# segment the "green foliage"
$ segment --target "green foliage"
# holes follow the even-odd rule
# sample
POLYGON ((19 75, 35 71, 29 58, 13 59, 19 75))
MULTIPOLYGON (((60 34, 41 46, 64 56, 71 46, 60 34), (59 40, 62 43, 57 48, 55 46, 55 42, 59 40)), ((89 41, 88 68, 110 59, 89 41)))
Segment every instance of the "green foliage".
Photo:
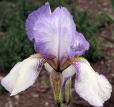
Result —
MULTIPOLYGON (((11 7, 7 7, 7 9, 4 9, 4 15, 1 17, 0 18, 4 20, 4 22, 8 22, 9 23, 5 23, 1 24, 1 28, 0 31, 3 32, 4 32, 5 36, 3 38, 2 42, 0 44, 0 68, 3 69, 10 69, 13 65, 19 61, 20 61, 25 58, 32 54, 34 52, 33 49, 33 48, 28 39, 25 33, 24 24, 23 15, 20 11, 20 10, 16 8, 15 10, 15 8, 11 10, 11 7), (4 31, 4 25, 6 29, 4 31), (6 11, 10 10, 10 12, 8 12, 6 11), (8 17, 5 16, 10 16, 10 18, 8 17), (7 18, 4 18, 5 17, 7 18)), ((4 5, 9 5, 5 3, 4 5)))
MULTIPOLYGON (((0 61, 1 61, 0 65, 2 65, 2 67, 7 68, 7 69, 11 67, 17 62, 27 57, 33 53, 33 50, 27 38, 23 27, 21 23, 22 23, 21 20, 15 20, 20 22, 18 24, 20 25, 15 25, 15 28, 14 25, 10 27, 8 31, 6 33, 5 38, 3 38, 3 41, 1 47, 2 50, 1 55, 0 61)), ((13 24, 15 24, 14 22, 13 24)))
POLYGON ((107 17, 113 24, 114 22, 114 16, 109 14, 104 13, 105 17, 107 17))
POLYGON ((112 29, 112 34, 110 38, 106 37, 104 37, 104 39, 113 44, 114 44, 114 31, 112 29))
POLYGON ((114 10, 114 0, 111 0, 111 2, 113 10, 114 10))
POLYGON ((0 31, 4 32, 8 30, 6 29, 8 29, 10 25, 10 21, 12 20, 13 16, 14 15, 16 11, 13 10, 16 10, 15 4, 10 2, 6 2, 2 1, 4 2, 0 2, 0 15, 1 13, 0 18, 0 31))
POLYGON ((99 59, 103 58, 103 52, 101 51, 102 49, 102 47, 99 41, 97 41, 99 40, 94 37, 96 36, 89 38, 90 48, 89 50, 85 55, 89 61, 93 62, 94 61, 101 60, 99 59))

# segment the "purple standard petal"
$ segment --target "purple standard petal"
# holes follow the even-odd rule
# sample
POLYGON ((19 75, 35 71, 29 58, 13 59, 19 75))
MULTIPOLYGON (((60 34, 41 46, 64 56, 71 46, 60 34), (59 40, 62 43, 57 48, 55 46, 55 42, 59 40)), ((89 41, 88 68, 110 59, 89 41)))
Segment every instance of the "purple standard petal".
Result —
MULTIPOLYGON (((35 36, 38 36, 35 34, 34 33, 35 28, 36 30, 35 25, 36 22, 41 20, 43 16, 44 17, 47 17, 47 15, 51 14, 50 6, 48 2, 46 3, 45 4, 45 5, 35 11, 32 12, 28 17, 25 24, 26 31, 30 40, 36 39, 35 38, 35 36)), ((37 29, 38 29, 38 28, 37 27, 37 29)))
POLYGON ((77 33, 76 31, 76 27, 72 16, 66 8, 62 7, 61 8, 59 7, 55 9, 53 13, 50 12, 49 4, 45 4, 45 5, 28 16, 28 18, 26 22, 26 30, 30 40, 33 40, 34 38, 35 45, 34 43, 35 49, 38 53, 39 52, 44 55, 47 56, 51 55, 57 57, 55 58, 59 61, 63 58, 72 57, 76 55, 81 55, 89 48, 89 44, 85 39, 81 33, 77 33), (47 8, 47 12, 46 10, 47 8))
POLYGON ((46 5, 42 7, 28 16, 28 18, 26 22, 26 30, 28 35, 30 39, 31 40, 35 39, 35 47, 36 51, 37 51, 47 56, 48 55, 53 55, 57 57, 57 58, 61 58, 61 57, 66 55, 70 53, 70 43, 71 43, 73 39, 73 35, 75 34, 76 28, 75 24, 74 24, 72 16, 70 14, 67 9, 62 7, 63 8, 56 8, 54 12, 50 14, 49 13, 51 12, 42 13, 42 9, 46 10, 44 8, 46 5))
POLYGON ((101 75, 94 71, 92 67, 90 65, 88 61, 84 59, 79 60, 81 61, 78 60, 77 62, 74 62, 74 66, 75 66, 77 70, 76 75, 77 73, 77 77, 75 81, 75 89, 76 91, 79 95, 81 97, 87 101, 92 105, 98 107, 103 106, 104 102, 108 100, 109 99, 111 95, 112 87, 111 85, 104 75, 101 75))
POLYGON ((82 33, 76 32, 75 34, 74 41, 70 44, 72 44, 71 47, 71 53, 72 51, 71 56, 77 55, 75 56, 80 56, 84 54, 87 49, 88 51, 89 47, 89 43, 85 38, 82 33))

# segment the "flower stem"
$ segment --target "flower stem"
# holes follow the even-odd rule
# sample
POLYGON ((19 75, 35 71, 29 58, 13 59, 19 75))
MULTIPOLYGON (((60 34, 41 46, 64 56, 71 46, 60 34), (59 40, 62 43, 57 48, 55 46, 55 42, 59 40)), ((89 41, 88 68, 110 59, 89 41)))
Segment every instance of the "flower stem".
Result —
POLYGON ((68 79, 65 85, 65 101, 68 105, 70 103, 71 97, 71 84, 72 82, 70 77, 69 81, 68 79))
POLYGON ((52 71, 50 75, 50 79, 53 90, 54 95, 57 107, 61 107, 62 100, 62 96, 61 92, 63 80, 62 74, 60 72, 52 71))

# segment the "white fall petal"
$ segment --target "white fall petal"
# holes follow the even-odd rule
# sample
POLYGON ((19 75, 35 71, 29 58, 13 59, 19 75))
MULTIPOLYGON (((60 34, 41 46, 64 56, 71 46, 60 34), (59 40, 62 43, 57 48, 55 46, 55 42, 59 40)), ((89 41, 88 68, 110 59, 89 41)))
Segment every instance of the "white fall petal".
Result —
POLYGON ((50 73, 55 70, 46 62, 44 65, 44 66, 47 72, 48 71, 50 73))
POLYGON ((76 62, 74 63, 76 67, 77 70, 76 75, 77 73, 77 77, 75 81, 75 89, 76 91, 79 95, 81 97, 87 101, 92 105, 98 107, 103 106, 104 102, 110 98, 112 90, 112 87, 108 81, 105 77, 105 76, 99 74, 93 70, 93 69, 88 62, 89 61, 87 61, 83 60, 85 61, 76 62))
POLYGON ((69 66, 69 67, 62 72, 62 74, 64 78, 64 79, 68 79, 72 77, 76 72, 76 70, 74 66, 72 65, 69 66))
POLYGON ((2 79, 1 83, 5 88, 5 89, 11 93, 11 96, 15 95, 22 91, 23 91, 28 88, 32 85, 33 85, 33 84, 38 76, 40 71, 42 67, 42 63, 43 59, 41 58, 37 59, 39 58, 35 57, 32 56, 28 58, 21 62, 19 62, 15 65, 7 76, 2 79))

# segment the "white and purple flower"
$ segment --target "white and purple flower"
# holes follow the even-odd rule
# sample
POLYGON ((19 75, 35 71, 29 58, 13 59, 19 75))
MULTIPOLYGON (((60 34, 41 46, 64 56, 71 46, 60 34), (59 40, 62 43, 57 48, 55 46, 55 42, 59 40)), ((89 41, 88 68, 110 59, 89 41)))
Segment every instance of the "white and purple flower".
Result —
POLYGON ((14 66, 10 72, 6 77, 2 79, 1 83, 11 94, 11 96, 15 95, 22 91, 23 91, 33 85, 43 67, 44 66, 46 70, 50 72, 50 78, 51 82, 55 95, 61 93, 61 88, 66 82, 68 80, 76 73, 76 77, 74 86, 76 91, 79 95, 81 97, 90 103, 91 105, 96 106, 103 106, 104 102, 108 100, 110 98, 112 89, 111 85, 105 77, 105 76, 99 74, 93 70, 91 66, 87 60, 79 56, 84 55, 85 51, 89 49, 89 44, 87 40, 85 38, 82 33, 76 31, 76 26, 73 20, 73 17, 65 7, 57 7, 52 13, 51 11, 49 3, 46 3, 46 4, 37 10, 31 13, 28 17, 26 21, 26 31, 30 41, 34 42, 34 47, 37 54, 33 55, 21 62, 19 62, 14 66))

